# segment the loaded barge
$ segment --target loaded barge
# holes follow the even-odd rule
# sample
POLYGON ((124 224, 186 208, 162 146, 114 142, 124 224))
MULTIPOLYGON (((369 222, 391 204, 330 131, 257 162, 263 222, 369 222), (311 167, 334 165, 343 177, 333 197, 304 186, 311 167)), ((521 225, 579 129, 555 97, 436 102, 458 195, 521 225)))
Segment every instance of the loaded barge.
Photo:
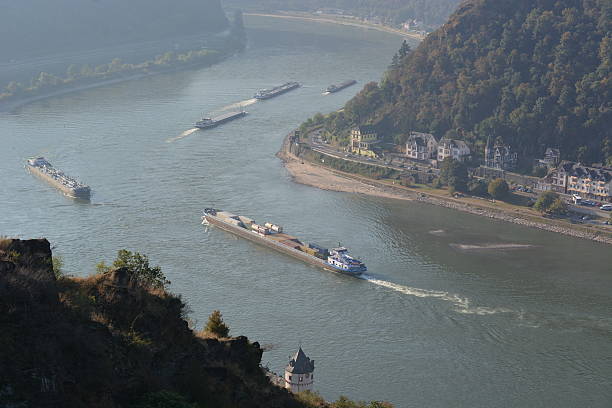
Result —
POLYGON ((326 94, 338 92, 357 83, 357 81, 355 80, 350 80, 337 84, 331 85, 325 89, 324 94, 326 94))
POLYGON ((298 82, 289 82, 279 86, 269 89, 264 89, 257 92, 254 96, 255 99, 262 100, 269 99, 280 95, 290 91, 301 86, 298 82))
POLYGON ((90 199, 91 191, 90 187, 65 174, 61 171, 53 167, 50 162, 43 157, 28 159, 26 167, 30 172, 41 178, 67 195, 75 198, 90 199))
POLYGON ((256 243, 261 244, 324 269, 355 276, 366 272, 367 268, 364 263, 348 255, 348 250, 343 247, 327 249, 315 244, 305 244, 295 237, 285 234, 282 227, 271 223, 258 224, 250 218, 211 208, 206 208, 203 213, 202 224, 211 224, 256 243))
POLYGON ((213 128, 227 122, 243 117, 247 115, 247 111, 236 111, 232 112, 229 112, 218 116, 213 118, 206 117, 195 123, 195 127, 201 129, 213 128))

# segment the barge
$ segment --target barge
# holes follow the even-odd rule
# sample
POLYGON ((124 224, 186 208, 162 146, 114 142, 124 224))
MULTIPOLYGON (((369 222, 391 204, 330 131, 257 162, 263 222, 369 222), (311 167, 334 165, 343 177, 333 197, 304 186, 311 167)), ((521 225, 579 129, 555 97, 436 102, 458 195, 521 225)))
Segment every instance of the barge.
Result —
POLYGON ((243 117, 247 115, 247 111, 235 111, 229 112, 212 118, 208 117, 205 117, 199 121, 195 123, 195 127, 201 129, 213 128, 227 122, 243 117))
POLYGON ((289 82, 279 86, 269 89, 264 89, 257 92, 254 96, 255 99, 262 100, 269 99, 280 95, 302 86, 297 82, 289 82))
POLYGON ((60 170, 54 168, 49 161, 42 157, 27 159, 26 167, 32 174, 36 175, 64 193, 64 194, 74 198, 79 198, 89 200, 91 195, 91 191, 90 187, 65 174, 60 170))
POLYGON ((202 224, 211 224, 229 232, 251 241, 268 247, 308 263, 330 271, 339 272, 357 277, 368 270, 364 263, 350 256, 347 249, 342 247, 327 249, 313 243, 305 244, 295 237, 285 234, 282 227, 273 223, 258 224, 250 218, 211 208, 206 208, 203 213, 202 224))
POLYGON ((357 81, 355 80, 350 80, 337 84, 331 85, 325 89, 324 94, 328 94, 338 92, 357 83, 357 81))

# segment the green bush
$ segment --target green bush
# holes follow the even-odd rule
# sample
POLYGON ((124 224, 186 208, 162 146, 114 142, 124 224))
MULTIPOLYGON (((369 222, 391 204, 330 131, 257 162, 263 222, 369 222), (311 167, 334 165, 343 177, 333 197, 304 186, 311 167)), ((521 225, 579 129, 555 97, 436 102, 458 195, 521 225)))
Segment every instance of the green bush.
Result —
POLYGON ((488 192, 488 184, 485 180, 473 179, 468 184, 468 192, 473 195, 478 196, 484 196, 489 193, 488 192))
POLYGON ((159 266, 151 267, 147 256, 139 253, 123 249, 118 251, 117 257, 109 268, 104 262, 98 263, 96 267, 97 273, 105 273, 113 269, 126 268, 134 279, 136 279, 140 284, 157 289, 165 289, 171 282, 167 280, 159 266))
POLYGON ((534 208, 538 211, 542 213, 549 213, 553 209, 557 211, 561 208, 561 205, 565 205, 560 199, 558 194, 554 192, 550 191, 545 191, 539 196, 535 204, 534 203, 534 208))
POLYGON ((488 186, 488 192, 493 198, 498 199, 503 199, 507 197, 509 192, 509 187, 506 181, 500 178, 497 178, 490 182, 488 186))

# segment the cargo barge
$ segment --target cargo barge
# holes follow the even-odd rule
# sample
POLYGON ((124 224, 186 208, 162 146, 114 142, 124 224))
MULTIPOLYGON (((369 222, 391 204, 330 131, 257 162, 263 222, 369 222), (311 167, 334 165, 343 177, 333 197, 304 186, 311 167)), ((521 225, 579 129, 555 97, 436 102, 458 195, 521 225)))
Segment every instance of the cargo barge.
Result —
POLYGON ((348 255, 348 250, 343 247, 327 249, 315 244, 305 244, 295 237, 285 234, 282 227, 273 223, 258 224, 250 218, 211 208, 206 208, 203 213, 202 223, 214 225, 222 229, 259 244, 263 245, 311 264, 327 270, 357 276, 367 271, 367 267, 360 261, 348 255))
POLYGON ((279 86, 270 89, 266 89, 258 91, 254 96, 255 99, 263 100, 272 98, 280 95, 300 87, 300 84, 297 82, 289 82, 279 86))
POLYGON ((50 162, 43 157, 28 159, 26 167, 30 172, 38 176, 70 197, 85 199, 90 199, 91 193, 90 187, 65 174, 61 171, 53 167, 50 162))
POLYGON ((338 92, 357 83, 357 81, 355 80, 350 80, 337 84, 331 85, 325 89, 324 93, 326 94, 338 92))
POLYGON ((208 117, 205 117, 199 121, 195 123, 195 127, 201 129, 213 128, 227 122, 243 117, 247 115, 247 111, 235 111, 229 112, 212 118, 208 117))

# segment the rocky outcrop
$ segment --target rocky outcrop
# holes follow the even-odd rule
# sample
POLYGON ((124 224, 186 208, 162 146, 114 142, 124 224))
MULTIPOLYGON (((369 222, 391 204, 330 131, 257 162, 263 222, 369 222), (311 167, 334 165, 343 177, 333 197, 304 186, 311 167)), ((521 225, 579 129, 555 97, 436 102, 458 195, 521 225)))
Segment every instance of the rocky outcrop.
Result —
POLYGON ((299 407, 304 406, 286 391, 271 384, 259 366, 262 350, 258 343, 250 343, 246 337, 228 339, 202 338, 193 333, 185 319, 185 304, 180 298, 165 291, 142 287, 125 268, 83 279, 71 278, 56 278, 52 268, 50 244, 45 240, 1 240, 0 245, 0 370, 0 407, 98 407, 102 408, 127 407, 142 396, 162 390, 174 391, 192 401, 213 407, 299 407))

